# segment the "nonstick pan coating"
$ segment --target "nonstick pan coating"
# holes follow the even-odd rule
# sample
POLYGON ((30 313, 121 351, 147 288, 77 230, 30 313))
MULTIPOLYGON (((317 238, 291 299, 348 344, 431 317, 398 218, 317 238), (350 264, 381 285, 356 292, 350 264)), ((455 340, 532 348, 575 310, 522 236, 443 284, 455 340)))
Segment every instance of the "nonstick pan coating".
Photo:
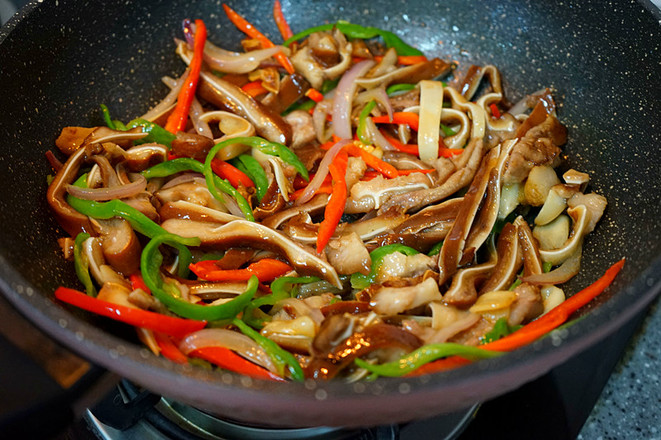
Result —
MULTIPOLYGON (((46 177, 51 172, 44 155, 64 125, 100 125, 99 103, 107 104, 115 117, 127 120, 142 113, 166 92, 159 77, 180 73, 184 67, 173 52, 173 38, 179 35, 182 18, 205 18, 212 41, 223 47, 237 48, 242 35, 226 20, 219 2, 159 1, 147 0, 124 2, 58 0, 30 4, 0 32, 0 215, 0 274, 2 290, 12 303, 39 327, 87 358, 161 394, 237 420, 276 425, 371 425, 403 421, 452 411, 501 394, 539 376, 617 329, 659 293, 661 268, 659 170, 661 166, 661 30, 659 13, 631 1, 462 1, 282 1, 294 31, 338 19, 390 29, 425 52, 465 65, 495 63, 502 71, 510 101, 546 86, 551 86, 560 105, 559 118, 569 127, 569 141, 565 149, 571 166, 591 174, 593 190, 605 195, 610 202, 604 220, 586 240, 582 271, 565 289, 571 293, 592 282, 612 263, 626 256, 625 269, 584 319, 569 328, 508 355, 456 370, 417 378, 387 379, 355 384, 314 382, 279 384, 259 382, 229 373, 211 372, 198 367, 176 365, 141 348, 127 328, 54 303, 52 293, 58 285, 77 286, 72 265, 61 258, 56 239, 63 235, 50 215, 45 201, 46 177)), ((227 2, 274 39, 278 34, 271 17, 271 2, 227 2)))

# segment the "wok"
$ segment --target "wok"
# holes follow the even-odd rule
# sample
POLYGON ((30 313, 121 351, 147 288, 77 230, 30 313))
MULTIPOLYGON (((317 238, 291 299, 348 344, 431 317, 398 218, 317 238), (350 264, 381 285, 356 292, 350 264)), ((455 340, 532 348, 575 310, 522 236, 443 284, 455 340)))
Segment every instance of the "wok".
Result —
MULTIPOLYGON (((660 292, 661 252, 659 170, 661 166, 661 27, 651 5, 619 0, 605 5, 600 0, 552 2, 505 0, 500 2, 451 0, 422 2, 338 0, 284 2, 284 8, 294 31, 338 18, 397 31, 404 39, 426 52, 463 63, 496 64, 503 72, 508 97, 513 101, 544 86, 552 86, 560 104, 559 117, 569 127, 570 137, 565 149, 571 166, 590 173, 593 189, 610 200, 604 220, 586 241, 582 272, 565 289, 572 293, 596 279, 613 261, 627 257, 625 268, 583 319, 568 328, 501 358, 482 361, 460 369, 427 376, 350 384, 338 382, 266 383, 225 372, 211 372, 198 367, 176 365, 141 348, 127 328, 53 302, 52 292, 58 285, 77 285, 72 265, 61 258, 56 239, 63 235, 51 217, 45 201, 46 177, 51 171, 44 155, 64 125, 101 125, 98 104, 107 103, 117 118, 127 120, 142 113, 166 91, 158 78, 182 72, 183 65, 173 52, 173 37, 180 35, 180 22, 185 17, 205 19, 213 41, 224 47, 237 48, 242 35, 227 21, 218 2, 158 1, 146 0, 123 2, 58 0, 30 3, 0 31, 0 175, 3 181, 0 190, 0 284, 5 295, 32 322, 85 357, 160 394, 236 420, 277 425, 371 425, 406 421, 460 409, 513 389, 537 377, 615 331, 650 302, 660 292)), ((269 35, 279 35, 271 18, 271 2, 227 2, 269 35)))

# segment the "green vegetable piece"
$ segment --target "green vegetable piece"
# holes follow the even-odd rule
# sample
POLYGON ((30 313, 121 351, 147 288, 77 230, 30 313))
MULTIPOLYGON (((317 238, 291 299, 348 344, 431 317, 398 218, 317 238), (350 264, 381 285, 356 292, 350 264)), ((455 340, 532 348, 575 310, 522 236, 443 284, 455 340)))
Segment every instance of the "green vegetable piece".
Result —
POLYGON ((175 314, 189 319, 211 321, 232 319, 240 313, 255 295, 258 285, 258 279, 255 275, 248 280, 246 291, 226 303, 218 305, 206 305, 194 304, 182 299, 178 288, 174 283, 164 280, 161 274, 161 265, 163 261, 163 256, 159 249, 160 245, 166 244, 175 248, 179 251, 179 260, 190 260, 190 252, 180 241, 177 237, 171 234, 154 237, 145 247, 141 255, 141 271, 144 282, 151 291, 153 295, 175 314))
POLYGON ((275 280, 271 283, 270 288, 272 293, 254 300, 245 308, 243 320, 253 328, 262 329, 264 322, 268 319, 268 315, 262 314, 260 318, 255 318, 254 315, 258 308, 265 305, 273 305, 284 299, 296 296, 296 284, 305 284, 319 281, 319 278, 310 276, 306 277, 281 277, 275 280))
POLYGON ((357 129, 357 133, 359 138, 361 142, 367 145, 371 145, 372 141, 368 136, 366 132, 366 120, 369 115, 376 105, 376 101, 372 100, 363 108, 361 112, 359 117, 359 121, 357 129))
POLYGON ((406 92, 415 89, 416 86, 413 84, 402 83, 398 84, 394 84, 388 87, 387 86, 386 92, 388 96, 391 96, 400 92, 406 92))
POLYGON ((371 364, 359 358, 354 361, 357 365, 379 376, 398 377, 405 375, 428 363, 441 358, 456 355, 471 359, 483 359, 501 356, 502 352, 487 350, 471 346, 467 346, 454 343, 442 343, 438 344, 431 344, 423 346, 404 356, 397 361, 376 365, 371 364))
POLYGON ((543 262, 542 265, 542 269, 544 273, 547 273, 551 271, 553 267, 553 264, 549 262, 543 262))
POLYGON ((83 254, 82 247, 84 241, 91 237, 89 233, 79 233, 76 237, 74 243, 74 264, 76 273, 79 279, 85 288, 87 295, 93 297, 97 297, 97 292, 89 272, 89 259, 83 254))
POLYGON ((338 78, 331 80, 325 80, 322 84, 322 86, 320 92, 324 95, 336 88, 341 78, 342 77, 338 77, 338 78))
POLYGON ((503 317, 497 320, 492 330, 487 333, 480 339, 480 343, 484 344, 495 341, 504 337, 508 335, 521 328, 522 325, 509 326, 506 318, 503 317))
POLYGON ((205 175, 206 183, 211 194, 219 201, 224 202, 222 195, 218 192, 218 188, 224 193, 236 199, 238 205, 247 220, 254 221, 254 218, 250 204, 226 179, 222 179, 213 173, 209 162, 208 171, 203 163, 191 158, 179 158, 160 163, 142 172, 143 176, 148 179, 160 177, 167 177, 183 171, 194 171, 205 175), (208 173, 208 178, 205 173, 208 173))
POLYGON ((400 244, 394 243, 376 249, 370 253, 371 261, 370 274, 366 275, 359 273, 355 273, 351 275, 351 282, 352 288, 361 290, 367 288, 374 282, 383 262, 383 258, 387 255, 395 252, 399 252, 409 256, 420 253, 418 251, 410 247, 400 244))
POLYGON ((110 113, 108 107, 104 104, 100 104, 101 110, 102 110, 102 114, 104 121, 109 128, 115 130, 117 129, 115 124, 113 120, 111 118, 110 113))
POLYGON ((235 164, 243 166, 245 172, 255 184, 257 199, 261 202, 262 199, 266 194, 268 190, 269 182, 263 167, 252 155, 243 154, 234 160, 235 164))
POLYGON ((441 128, 445 136, 452 136, 456 134, 456 131, 455 131, 451 128, 448 126, 444 124, 441 124, 441 128))
POLYGON ((433 256, 439 254, 441 250, 443 245, 443 241, 436 243, 430 250, 428 253, 428 256, 433 256))
POLYGON ((280 375, 284 375, 284 367, 288 368, 292 379, 302 382, 304 379, 304 373, 299 363, 291 353, 283 349, 276 343, 253 329, 240 319, 236 318, 231 322, 243 333, 259 344, 272 359, 280 375))
POLYGON ((135 141, 136 144, 143 143, 153 142, 165 145, 169 148, 171 148, 171 143, 177 137, 158 125, 144 119, 137 118, 133 120, 126 125, 127 129, 138 127, 142 127, 143 132, 150 133, 139 141, 135 141))

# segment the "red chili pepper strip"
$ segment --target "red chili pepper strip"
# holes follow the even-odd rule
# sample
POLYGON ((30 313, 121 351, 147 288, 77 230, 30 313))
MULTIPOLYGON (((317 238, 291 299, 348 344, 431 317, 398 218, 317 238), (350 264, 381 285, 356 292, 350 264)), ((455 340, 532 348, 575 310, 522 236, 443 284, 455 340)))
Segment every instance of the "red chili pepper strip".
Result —
POLYGON ((240 170, 229 163, 219 159, 212 159, 211 166, 213 172, 220 177, 228 180, 233 187, 237 188, 242 185, 248 188, 252 188, 255 187, 254 182, 244 173, 240 170))
POLYGON ((278 381, 284 381, 286 380, 254 363, 244 358, 230 350, 224 347, 210 346, 197 349, 188 354, 189 356, 203 359, 216 365, 224 369, 245 375, 255 378, 278 381))
MULTIPOLYGON (((264 49, 270 48, 276 45, 272 42, 253 25, 246 20, 240 15, 224 3, 223 5, 224 11, 232 23, 240 30, 250 37, 259 41, 264 49)), ((293 74, 295 70, 291 62, 284 53, 278 52, 274 56, 289 74, 293 74)))
POLYGON ((248 82, 240 88, 245 92, 252 97, 256 97, 260 95, 268 93, 267 89, 263 87, 262 82, 263 81, 257 80, 256 81, 248 82))
POLYGON ((347 197, 347 190, 345 178, 348 157, 345 151, 340 151, 329 166, 329 171, 332 177, 332 192, 324 213, 324 219, 320 224, 317 236, 317 253, 321 253, 337 228, 345 208, 347 197))
POLYGON ((260 282, 268 282, 283 275, 292 270, 291 266, 279 260, 266 258, 249 265, 246 269, 220 269, 214 260, 207 260, 189 265, 190 270, 194 272, 198 277, 210 281, 248 281, 252 275, 256 275, 260 282))
POLYGON ((195 94, 198 82, 203 59, 203 52, 207 36, 207 28, 202 20, 195 20, 196 29, 194 39, 193 55, 189 67, 189 73, 185 82, 179 93, 175 108, 169 116, 164 129, 174 134, 185 129, 191 104, 195 94))
POLYGON ((499 119, 501 118, 501 114, 498 108, 495 103, 491 103, 489 107, 490 107, 492 115, 497 119, 499 119))
POLYGON ((390 179, 398 177, 397 169, 393 166, 383 161, 372 154, 353 144, 350 144, 344 147, 348 154, 355 157, 360 157, 366 164, 368 166, 379 172, 390 179))
POLYGON ((132 325, 136 327, 141 327, 160 332, 170 335, 176 338, 182 338, 192 332, 200 330, 206 326, 206 321, 201 321, 172 317, 153 312, 128 307, 97 299, 76 290, 64 287, 58 287, 55 292, 55 297, 59 300, 96 314, 111 318, 118 321, 132 325))
POLYGON ((131 289, 134 290, 138 289, 138 288, 149 294, 151 293, 149 288, 146 285, 143 279, 141 274, 139 272, 132 274, 129 276, 129 280, 131 285, 131 289))
POLYGON ((304 92, 306 96, 312 100, 318 103, 324 100, 324 95, 320 92, 315 89, 311 88, 304 92))
POLYGON ((273 12, 274 20, 282 36, 284 41, 288 40, 294 35, 288 23, 285 18, 283 13, 281 4, 279 0, 275 0, 273 8, 273 12))
POLYGON ((418 131, 419 121, 419 116, 417 113, 409 112, 394 112, 392 120, 391 121, 388 115, 372 117, 373 122, 376 123, 404 124, 409 125, 413 130, 418 131))
POLYGON ((188 364, 188 359, 179 349, 173 342, 170 336, 160 332, 153 332, 155 340, 159 347, 162 355, 166 358, 176 363, 184 364, 188 364))
MULTIPOLYGON (((614 264, 595 282, 572 296, 539 318, 531 322, 520 329, 501 339, 480 346, 480 348, 497 351, 511 351, 533 342, 561 325, 575 312, 604 291, 612 282, 624 265, 626 259, 622 259, 614 264)), ((469 363, 470 361, 460 358, 450 357, 424 365, 416 370, 413 375, 425 374, 444 370, 469 363)))

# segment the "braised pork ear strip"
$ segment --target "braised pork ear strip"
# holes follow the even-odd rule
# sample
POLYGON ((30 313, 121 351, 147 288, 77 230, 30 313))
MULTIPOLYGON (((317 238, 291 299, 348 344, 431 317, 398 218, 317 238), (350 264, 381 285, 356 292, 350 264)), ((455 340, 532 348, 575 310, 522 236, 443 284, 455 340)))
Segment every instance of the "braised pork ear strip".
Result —
POLYGON ((426 371, 434 371, 439 359, 456 355, 473 360, 500 355, 544 334, 562 322, 586 300, 567 301, 561 286, 579 272, 582 253, 606 208, 606 198, 589 191, 590 175, 575 169, 557 174, 567 136, 549 88, 535 92, 511 107, 503 92, 501 72, 493 65, 471 66, 465 75, 455 75, 456 65, 440 58, 429 58, 390 31, 340 21, 305 30, 275 45, 225 5, 229 19, 248 35, 240 51, 228 51, 214 44, 203 20, 183 20, 184 40, 176 40, 173 52, 183 60, 181 77, 162 79, 171 90, 162 102, 128 123, 113 119, 111 109, 101 105, 106 127, 65 127, 55 143, 64 160, 48 155, 56 172, 45 197, 66 235, 60 242, 86 293, 60 287, 55 297, 93 312, 111 311, 114 318, 136 326, 137 336, 154 353, 184 363, 198 357, 220 367, 265 380, 331 379, 353 381, 372 375, 399 376, 432 362, 426 371))

